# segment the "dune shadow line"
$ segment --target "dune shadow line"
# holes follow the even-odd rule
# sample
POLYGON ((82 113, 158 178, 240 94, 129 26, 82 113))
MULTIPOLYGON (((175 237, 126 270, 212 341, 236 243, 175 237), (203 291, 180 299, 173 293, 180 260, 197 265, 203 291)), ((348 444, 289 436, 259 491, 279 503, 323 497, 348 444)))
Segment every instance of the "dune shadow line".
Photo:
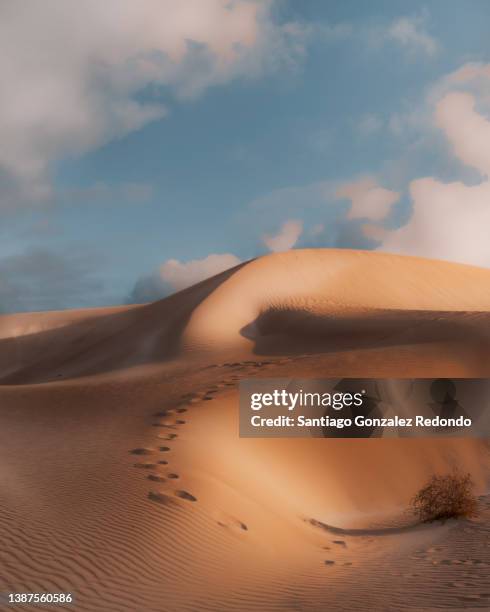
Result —
POLYGON ((179 356, 182 334, 194 310, 218 287, 248 262, 244 262, 213 277, 156 302, 98 316, 93 316, 62 327, 0 340, 0 385, 32 384, 103 373, 137 365, 167 361, 179 356))
POLYGON ((287 308, 275 308, 263 312, 252 322, 241 328, 240 334, 254 343, 254 353, 258 355, 322 353, 411 344, 447 341, 474 341, 479 344, 489 341, 490 332, 490 312, 465 312, 413 310, 412 311, 381 309, 343 315, 323 313, 319 314, 307 310, 287 308), (486 329, 487 333, 481 333, 486 329))

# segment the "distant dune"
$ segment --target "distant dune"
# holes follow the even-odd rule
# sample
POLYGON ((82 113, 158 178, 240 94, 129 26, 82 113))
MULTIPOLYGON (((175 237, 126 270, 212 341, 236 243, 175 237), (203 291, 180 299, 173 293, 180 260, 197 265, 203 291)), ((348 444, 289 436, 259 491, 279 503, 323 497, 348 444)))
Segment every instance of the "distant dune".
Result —
MULTIPOLYGON (((175 359, 182 356, 203 357, 230 350, 242 354, 273 354, 362 349, 398 345, 419 345, 422 360, 429 342, 463 343, 462 374, 469 367, 486 368, 479 350, 486 350, 490 304, 490 271, 470 266, 372 252, 319 249, 274 254, 243 264, 153 304, 126 307, 0 316, 0 378, 4 383, 35 382, 95 374, 175 359), (468 360, 470 347, 474 358, 468 360)), ((441 358, 446 361, 447 351, 442 351, 441 358)))
POLYGON ((143 306, 0 316, 0 542, 0 592, 74 592, 77 610, 246 611, 252 610, 459 609, 469 606, 488 610, 490 553, 490 461, 488 441, 471 439, 380 439, 376 440, 250 439, 238 438, 238 382, 251 377, 490 377, 490 271, 463 265, 377 253, 341 250, 305 250, 272 255, 248 262, 160 301, 143 306), (430 474, 455 468, 471 472, 481 497, 479 519, 413 528, 413 519, 404 513, 410 498, 430 474))

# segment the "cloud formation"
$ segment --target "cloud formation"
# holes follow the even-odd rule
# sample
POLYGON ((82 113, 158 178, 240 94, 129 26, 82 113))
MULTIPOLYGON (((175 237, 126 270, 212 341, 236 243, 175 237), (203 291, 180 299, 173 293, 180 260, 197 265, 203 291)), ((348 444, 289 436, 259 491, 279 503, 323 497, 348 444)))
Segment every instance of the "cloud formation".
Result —
POLYGON ((421 256, 490 267, 490 248, 488 238, 488 229, 490 225, 490 185, 487 181, 475 186, 468 186, 461 182, 444 183, 432 177, 411 181, 410 192, 413 204, 413 213, 408 223, 395 231, 387 233, 380 247, 384 251, 421 256))
POLYGON ((456 157, 465 164, 478 170, 483 177, 490 177, 490 121, 475 111, 476 100, 470 93, 454 92, 443 97, 437 105, 435 115, 436 125, 443 130, 449 142, 456 157))
POLYGON ((209 87, 242 76, 254 76, 285 62, 292 62, 302 51, 302 30, 294 24, 276 25, 271 18, 271 1, 261 2, 242 0, 187 0, 181 3, 170 0, 83 0, 54 0, 25 3, 7 0, 0 6, 0 38, 3 44, 0 59, 0 79, 9 85, 0 89, 0 185, 3 205, 52 198, 50 167, 62 157, 84 154, 166 115, 167 109, 159 94, 164 87, 178 98, 194 97, 209 87), (154 95, 145 101, 135 95, 151 85, 154 95))
POLYGON ((347 215, 347 219, 369 219, 374 221, 378 221, 384 219, 390 211, 393 204, 399 200, 400 194, 382 187, 377 182, 373 177, 367 176, 354 181, 343 184, 336 191, 336 197, 340 199, 347 199, 351 201, 351 206, 347 215))
POLYGON ((476 184, 467 184, 461 181, 443 182, 434 177, 419 178, 410 183, 410 193, 413 205, 412 215, 406 224, 394 231, 385 233, 379 248, 386 251, 430 257, 489 267, 490 263, 490 248, 488 238, 490 222, 490 119, 475 109, 488 107, 490 100, 487 94, 490 89, 490 66, 469 64, 450 75, 435 87, 430 97, 434 105, 433 122, 444 133, 451 152, 460 162, 477 170, 482 180, 476 184), (470 90, 466 92, 459 91, 462 84, 470 90))
POLYGON ((294 247, 302 233, 303 229, 303 222, 296 220, 289 220, 283 223, 278 233, 274 235, 264 235, 263 242, 271 252, 279 252, 288 250, 294 247))
POLYGON ((232 254, 212 254, 200 260, 192 260, 188 262, 181 262, 175 259, 170 259, 160 266, 159 273, 163 282, 168 284, 176 291, 181 290, 239 264, 241 260, 232 254))
POLYGON ((400 194, 381 186, 377 179, 369 175, 344 182, 328 181, 320 181, 298 186, 277 189, 254 200, 248 205, 247 216, 242 219, 255 233, 251 240, 255 238, 256 232, 262 230, 262 242, 270 251, 279 251, 294 248, 332 247, 339 248, 372 248, 374 239, 362 230, 363 222, 377 223, 389 221, 395 203, 399 200, 400 194), (278 219, 287 219, 276 233, 269 228, 277 227, 278 219))
POLYGON ((424 54, 428 56, 433 56, 437 53, 439 46, 435 38, 430 35, 426 29, 426 22, 427 20, 425 15, 417 15, 409 17, 405 16, 397 19, 391 23, 387 31, 387 37, 411 52, 424 54))
POLYGON ((151 275, 140 278, 135 285, 131 293, 129 301, 133 303, 143 303, 157 300, 174 292, 179 291, 231 268, 241 263, 240 259, 232 254, 227 253, 223 254, 211 254, 204 258, 185 262, 174 259, 169 259, 160 266, 156 272, 151 275))
POLYGON ((427 152, 435 150, 444 168, 449 168, 458 180, 444 181, 436 176, 414 176, 407 186, 412 210, 395 209, 394 205, 400 201, 402 193, 382 186, 379 179, 372 176, 358 178, 339 184, 329 181, 277 190, 253 202, 252 212, 261 214, 270 225, 270 215, 302 219, 294 225, 282 227, 280 233, 266 236, 264 241, 271 250, 280 250, 297 246, 335 246, 357 248, 377 248, 384 251, 422 256, 490 267, 490 248, 487 235, 490 222, 490 64, 470 63, 438 80, 430 89, 418 108, 398 117, 399 136, 412 140, 415 133, 419 142, 423 142, 427 152), (300 222, 306 226, 305 233, 298 232, 300 222), (351 203, 347 208, 345 199, 351 203))

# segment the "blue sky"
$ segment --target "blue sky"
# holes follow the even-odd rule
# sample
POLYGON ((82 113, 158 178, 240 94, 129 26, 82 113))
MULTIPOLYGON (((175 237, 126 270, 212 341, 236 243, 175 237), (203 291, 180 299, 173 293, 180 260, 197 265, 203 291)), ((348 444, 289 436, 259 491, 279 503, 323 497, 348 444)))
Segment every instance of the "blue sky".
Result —
POLYGON ((150 0, 101 3, 49 0, 44 3, 3 3, 0 35, 8 47, 0 66, 4 86, 0 95, 0 133, 5 149, 0 158, 0 312, 95 306, 158 298, 232 264, 275 250, 313 246, 375 248, 487 265, 488 249, 455 242, 453 233, 471 217, 477 227, 487 220, 482 200, 486 194, 488 150, 470 132, 480 119, 483 134, 489 124, 490 6, 486 0, 380 1, 285 0, 280 2, 182 0, 187 10, 176 16, 175 2, 150 0), (458 207, 449 189, 457 180, 467 190, 476 214, 458 207), (436 203, 430 217, 425 201, 436 202, 440 191, 453 225, 437 235, 441 210, 436 203), (474 109, 464 103, 457 95, 472 97, 474 109))

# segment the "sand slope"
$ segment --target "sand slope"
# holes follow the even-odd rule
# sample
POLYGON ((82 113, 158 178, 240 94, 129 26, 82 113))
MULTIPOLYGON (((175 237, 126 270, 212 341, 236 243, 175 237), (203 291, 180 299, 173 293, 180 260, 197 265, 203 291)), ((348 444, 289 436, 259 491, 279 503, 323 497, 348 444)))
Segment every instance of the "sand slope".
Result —
POLYGON ((70 378, 77 376, 118 371, 139 365, 158 364, 182 356, 189 358, 231 351, 236 354, 274 354, 366 348, 381 346, 463 341, 462 351, 471 350, 478 364, 485 353, 490 303, 490 271, 478 268, 438 261, 359 251, 319 249, 270 255, 236 267, 154 304, 126 307, 55 313, 40 313, 0 316, 0 381, 13 384, 70 378))
POLYGON ((353 325, 363 330, 365 318, 369 327, 378 325, 386 331, 404 332, 411 318, 431 321, 447 312, 453 318, 455 314, 487 312, 490 306, 489 271, 477 268, 418 258, 348 250, 318 250, 293 251, 266 256, 243 267, 223 283, 195 309, 184 334, 188 347, 212 346, 217 343, 237 345, 240 336, 245 347, 264 336, 299 331, 299 335, 331 335, 340 322, 346 321, 345 329, 351 336, 353 325))
POLYGON ((192 311, 221 283, 231 274, 234 270, 223 273, 159 302, 147 305, 62 312, 24 314, 0 316, 0 382, 11 384, 66 379, 83 375, 113 373, 136 366, 162 362, 175 358, 180 353, 181 337, 192 311))
POLYGON ((0 591, 74 591, 77 610, 233 611, 264 610, 400 610, 488 608, 490 556, 489 450, 484 440, 374 440, 240 439, 237 435, 237 385, 241 379, 259 376, 488 376, 488 314, 490 303, 490 271, 438 262, 351 251, 304 251, 271 256, 244 265, 152 305, 87 311, 0 317, 0 479, 0 591), (477 520, 419 527, 403 511, 412 495, 431 473, 456 467, 472 473, 481 496, 481 514, 477 520))

